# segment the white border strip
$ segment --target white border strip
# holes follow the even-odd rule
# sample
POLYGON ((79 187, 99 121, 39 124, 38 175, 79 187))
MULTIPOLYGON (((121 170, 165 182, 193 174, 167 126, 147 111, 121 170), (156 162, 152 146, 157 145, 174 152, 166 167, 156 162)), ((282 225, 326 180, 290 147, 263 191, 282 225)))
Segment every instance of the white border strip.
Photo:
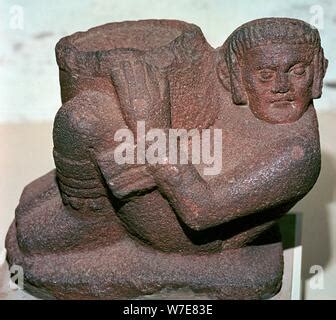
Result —
POLYGON ((302 214, 300 213, 296 213, 295 216, 296 216, 295 223, 295 245, 293 249, 293 258, 292 281, 292 286, 291 299, 294 300, 301 300, 302 298, 301 285, 301 275, 302 253, 302 214))

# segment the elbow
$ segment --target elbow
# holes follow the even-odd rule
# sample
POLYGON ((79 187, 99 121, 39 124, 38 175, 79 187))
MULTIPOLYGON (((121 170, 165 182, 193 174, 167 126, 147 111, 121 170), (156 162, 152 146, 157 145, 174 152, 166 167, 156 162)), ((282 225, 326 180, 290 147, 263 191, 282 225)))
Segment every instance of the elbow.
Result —
POLYGON ((200 222, 201 221, 194 220, 192 221, 185 221, 185 222, 189 228, 195 231, 202 231, 208 228, 209 227, 205 224, 200 222))
POLYGON ((213 227, 217 225, 217 223, 214 223, 211 218, 213 216, 208 214, 210 210, 204 210, 206 211, 200 210, 192 210, 194 211, 189 211, 188 214, 180 215, 181 218, 185 225, 189 227, 191 229, 195 231, 202 231, 211 227, 213 227))

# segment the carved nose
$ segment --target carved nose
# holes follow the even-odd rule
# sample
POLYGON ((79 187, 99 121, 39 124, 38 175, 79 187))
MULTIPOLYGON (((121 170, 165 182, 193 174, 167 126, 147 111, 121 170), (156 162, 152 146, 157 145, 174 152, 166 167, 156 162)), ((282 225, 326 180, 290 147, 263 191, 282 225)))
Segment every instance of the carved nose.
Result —
POLYGON ((277 74, 274 85, 272 89, 272 92, 275 93, 285 93, 289 91, 289 86, 288 75, 281 73, 282 74, 277 74))

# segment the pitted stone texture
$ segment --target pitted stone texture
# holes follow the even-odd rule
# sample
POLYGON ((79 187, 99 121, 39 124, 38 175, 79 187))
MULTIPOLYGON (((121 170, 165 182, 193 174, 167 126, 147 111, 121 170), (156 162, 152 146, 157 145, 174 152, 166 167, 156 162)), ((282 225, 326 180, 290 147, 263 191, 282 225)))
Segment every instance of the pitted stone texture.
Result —
POLYGON ((8 262, 23 265, 29 291, 62 299, 69 298, 133 298, 172 289, 185 289, 216 298, 254 299, 271 297, 280 289, 282 274, 282 249, 276 234, 271 233, 279 218, 311 190, 320 172, 320 151, 318 125, 313 100, 321 95, 322 81, 327 67, 317 30, 300 20, 281 18, 269 18, 252 21, 238 28, 219 49, 210 48, 198 26, 175 20, 148 20, 111 23, 63 38, 56 45, 56 56, 60 71, 62 105, 55 118, 53 134, 55 170, 34 181, 24 189, 15 214, 15 220, 7 236, 8 262), (222 130, 221 171, 215 176, 204 175, 205 164, 169 164, 155 165, 139 163, 122 165, 116 163, 114 153, 120 142, 113 138, 118 129, 129 129, 137 139, 139 121, 146 122, 146 132, 154 127, 165 132, 173 128, 222 130), (262 240, 266 233, 270 238, 267 243, 262 240))

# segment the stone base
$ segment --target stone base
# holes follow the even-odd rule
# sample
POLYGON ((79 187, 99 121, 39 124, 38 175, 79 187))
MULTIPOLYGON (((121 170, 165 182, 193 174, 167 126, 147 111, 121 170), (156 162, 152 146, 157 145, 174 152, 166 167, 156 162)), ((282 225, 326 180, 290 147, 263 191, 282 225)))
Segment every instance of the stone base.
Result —
POLYGON ((233 250, 228 250, 209 255, 185 255, 174 253, 162 253, 141 245, 130 239, 121 241, 113 246, 85 252, 69 252, 65 254, 36 255, 26 256, 19 249, 16 237, 16 230, 14 222, 8 232, 6 245, 8 253, 7 258, 10 265, 16 264, 23 268, 25 280, 25 290, 40 298, 75 299, 112 299, 135 298, 146 295, 165 293, 178 290, 186 290, 198 295, 206 294, 209 298, 218 299, 266 299, 276 294, 281 287, 283 264, 282 246, 281 242, 263 245, 256 245, 233 250))

